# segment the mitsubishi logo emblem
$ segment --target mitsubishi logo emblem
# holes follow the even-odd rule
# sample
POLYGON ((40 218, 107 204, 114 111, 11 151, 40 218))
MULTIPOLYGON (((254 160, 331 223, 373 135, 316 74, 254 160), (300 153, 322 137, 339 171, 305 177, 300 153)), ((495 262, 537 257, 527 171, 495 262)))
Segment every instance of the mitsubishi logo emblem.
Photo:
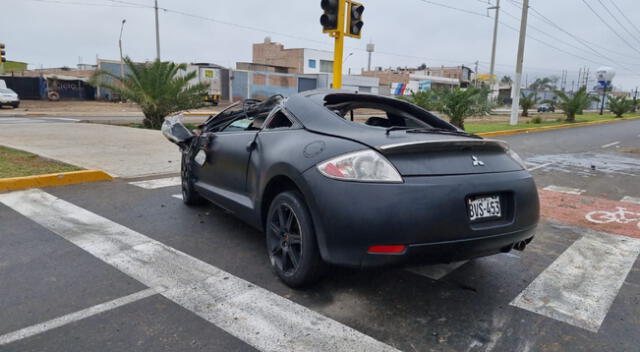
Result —
POLYGON ((479 160, 476 156, 472 156, 472 163, 474 167, 477 166, 483 166, 486 164, 483 161, 479 160))

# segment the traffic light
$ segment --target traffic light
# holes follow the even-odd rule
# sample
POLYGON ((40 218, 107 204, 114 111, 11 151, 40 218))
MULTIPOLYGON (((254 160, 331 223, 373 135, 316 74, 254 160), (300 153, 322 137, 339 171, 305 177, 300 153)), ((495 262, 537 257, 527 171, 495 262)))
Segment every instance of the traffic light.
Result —
POLYGON ((324 11, 324 12, 320 19, 320 22, 323 28, 323 32, 331 32, 339 30, 338 26, 339 22, 340 4, 343 1, 337 0, 321 0, 321 7, 324 11))
POLYGON ((2 43, 0 43, 0 61, 1 63, 6 62, 5 53, 6 55, 5 49, 4 51, 5 45, 2 43))
POLYGON ((364 11, 364 6, 360 3, 352 1, 348 1, 348 13, 346 31, 345 35, 356 38, 361 38, 361 30, 363 26, 362 15, 364 11))

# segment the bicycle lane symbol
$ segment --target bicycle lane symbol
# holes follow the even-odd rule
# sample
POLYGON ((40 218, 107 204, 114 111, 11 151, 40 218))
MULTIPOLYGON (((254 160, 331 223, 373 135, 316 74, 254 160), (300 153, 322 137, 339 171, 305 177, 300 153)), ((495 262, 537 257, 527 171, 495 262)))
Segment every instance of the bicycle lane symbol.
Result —
POLYGON ((640 206, 633 204, 600 198, 562 193, 544 190, 539 190, 542 218, 580 227, 638 238, 640 238, 640 206))
POLYGON ((617 206, 615 211, 596 210, 588 213, 585 216, 586 219, 594 223, 601 224, 606 224, 615 222, 621 224, 635 223, 640 230, 640 213, 629 211, 623 207, 617 206))

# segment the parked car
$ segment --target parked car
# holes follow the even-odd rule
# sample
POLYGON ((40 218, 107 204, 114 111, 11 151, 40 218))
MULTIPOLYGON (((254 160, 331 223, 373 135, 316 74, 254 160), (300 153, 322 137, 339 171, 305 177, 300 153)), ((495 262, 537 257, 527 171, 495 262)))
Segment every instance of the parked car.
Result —
POLYGON ((539 215, 539 204, 536 186, 524 163, 505 142, 481 138, 463 131, 417 106, 402 100, 375 95, 316 89, 290 97, 275 96, 265 101, 246 100, 210 118, 192 133, 174 119, 168 119, 163 127, 164 134, 182 149, 182 200, 189 205, 210 201, 234 213, 241 219, 264 232, 271 265, 281 280, 293 288, 312 283, 320 277, 326 264, 354 267, 366 267, 412 263, 434 263, 455 261, 523 249, 533 238, 539 215))
POLYGON ((555 112, 555 106, 551 104, 545 103, 538 105, 537 111, 540 112, 555 112))
POLYGON ((0 88, 0 108, 3 106, 11 106, 14 108, 18 108, 20 104, 20 101, 17 93, 16 93, 12 90, 8 88, 0 88))

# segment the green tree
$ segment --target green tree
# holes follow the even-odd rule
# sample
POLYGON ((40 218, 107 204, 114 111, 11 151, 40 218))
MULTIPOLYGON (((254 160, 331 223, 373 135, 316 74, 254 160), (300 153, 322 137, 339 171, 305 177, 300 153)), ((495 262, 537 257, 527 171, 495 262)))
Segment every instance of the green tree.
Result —
POLYGON ((624 113, 631 112, 634 107, 634 102, 625 96, 618 97, 614 96, 608 96, 608 107, 610 111, 616 115, 616 117, 622 117, 624 113))
POLYGON ((438 89, 428 89, 430 90, 415 92, 411 90, 411 95, 407 97, 401 95, 400 99, 408 101, 421 107, 426 110, 431 111, 438 111, 439 105, 439 101, 440 95, 438 89))
POLYGON ((512 82, 512 80, 510 76, 509 75, 505 75, 501 78, 500 83, 507 84, 511 84, 512 82))
POLYGON ((586 92, 586 88, 587 87, 583 86, 570 97, 566 93, 556 89, 555 93, 559 99, 557 106, 563 110, 566 117, 566 122, 575 122, 575 115, 581 112, 589 106, 591 102, 600 100, 597 97, 591 96, 586 92))
POLYGON ((144 115, 143 124, 146 128, 159 129, 163 123, 164 117, 183 110, 198 108, 204 105, 203 97, 207 92, 207 85, 203 83, 192 85, 188 82, 197 76, 197 72, 186 73, 186 65, 169 62, 162 62, 158 60, 145 64, 134 64, 129 57, 125 57, 124 61, 130 72, 123 77, 103 70, 97 71, 92 78, 92 83, 109 89, 123 98, 132 101, 140 106, 144 115), (107 76, 111 80, 104 80, 107 76))
POLYGON ((491 112, 493 105, 488 99, 489 89, 485 87, 481 88, 470 87, 463 89, 458 87, 451 89, 434 89, 423 92, 412 92, 412 96, 402 98, 427 110, 440 112, 448 116, 452 124, 460 128, 464 129, 464 119, 470 116, 487 114, 491 112))
POLYGON ((532 108, 539 100, 535 92, 530 93, 529 95, 525 95, 525 93, 521 91, 521 96, 519 102, 519 104, 523 111, 521 116, 528 117, 528 110, 532 108))
POLYGON ((529 86, 530 89, 535 91, 548 90, 552 90, 556 88, 556 84, 558 80, 558 76, 551 76, 553 77, 548 77, 538 78, 532 83, 529 86))

